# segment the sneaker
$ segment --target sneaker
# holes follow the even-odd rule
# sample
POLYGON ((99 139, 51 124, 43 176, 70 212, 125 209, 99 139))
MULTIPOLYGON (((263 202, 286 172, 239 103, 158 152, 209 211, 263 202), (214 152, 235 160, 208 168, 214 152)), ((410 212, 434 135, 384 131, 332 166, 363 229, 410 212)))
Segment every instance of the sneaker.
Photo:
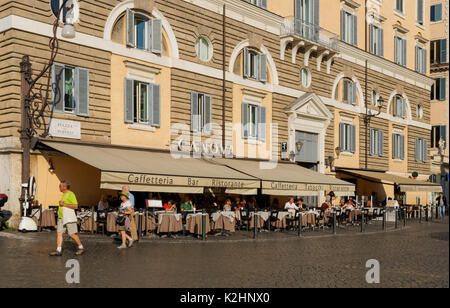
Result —
POLYGON ((57 251, 53 251, 55 252, 52 252, 48 255, 51 256, 59 256, 57 257, 62 256, 62 250, 61 252, 57 251))
POLYGON ((116 248, 120 249, 125 249, 128 247, 125 245, 120 245, 120 246, 116 248))
POLYGON ((83 254, 84 253, 84 249, 78 249, 75 254, 78 256, 83 254))
POLYGON ((128 248, 132 247, 132 246, 134 242, 134 240, 132 239, 128 241, 128 248))

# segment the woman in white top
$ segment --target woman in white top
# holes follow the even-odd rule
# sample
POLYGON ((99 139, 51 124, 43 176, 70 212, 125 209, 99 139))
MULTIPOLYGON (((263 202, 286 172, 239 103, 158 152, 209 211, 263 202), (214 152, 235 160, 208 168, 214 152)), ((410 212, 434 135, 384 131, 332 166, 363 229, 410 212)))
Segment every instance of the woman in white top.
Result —
MULTIPOLYGON (((122 201, 121 205, 119 209, 120 214, 124 214, 127 215, 128 222, 129 223, 127 224, 134 223, 134 221, 130 221, 130 217, 132 217, 134 213, 131 202, 129 201, 129 197, 128 192, 121 192, 120 194, 120 198, 122 201)), ((120 231, 122 239, 122 245, 117 248, 122 249, 128 248, 127 247, 126 242, 127 238, 129 242, 128 247, 132 246, 134 240, 127 234, 126 229, 126 222, 124 226, 119 226, 118 230, 120 231)))
POLYGON ((102 194, 101 199, 98 204, 98 211, 104 211, 108 209, 109 208, 109 204, 107 198, 107 196, 102 194))

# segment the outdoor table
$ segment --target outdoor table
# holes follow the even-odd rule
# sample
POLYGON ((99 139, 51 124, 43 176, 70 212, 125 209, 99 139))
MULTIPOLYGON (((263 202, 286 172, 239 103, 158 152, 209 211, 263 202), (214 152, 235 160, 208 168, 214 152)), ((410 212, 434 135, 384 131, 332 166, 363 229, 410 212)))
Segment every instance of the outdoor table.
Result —
POLYGON ((47 210, 43 210, 42 215, 41 223, 39 226, 39 221, 37 225, 40 227, 55 227, 56 225, 56 220, 55 213, 53 209, 45 209, 47 210))
POLYGON ((118 212, 109 212, 107 216, 107 232, 112 233, 117 233, 118 231, 118 227, 116 223, 117 213, 118 212))
POLYGON ((286 216, 290 215, 290 213, 286 211, 287 212, 282 211, 284 212, 278 212, 278 217, 277 215, 278 220, 275 223, 275 228, 280 229, 285 229, 286 227, 286 216))
POLYGON ((175 233, 179 232, 183 230, 182 217, 182 215, 180 214, 173 213, 169 212, 165 212, 163 213, 159 213, 158 216, 158 220, 157 233, 175 233))
MULTIPOLYGON (((305 227, 309 225, 311 226, 315 226, 316 224, 316 216, 320 215, 317 212, 313 211, 306 211, 308 212, 304 212, 302 216, 302 227, 305 227)), ((297 222, 296 223, 297 225, 297 222)))
MULTIPOLYGON (((190 232, 192 234, 198 235, 202 235, 203 228, 202 219, 203 214, 201 213, 197 213, 195 214, 188 214, 186 218, 186 230, 190 232)), ((205 234, 209 233, 211 230, 209 219, 209 215, 205 213, 206 217, 206 221, 205 234)))
MULTIPOLYGON (((258 217, 257 222, 257 228, 262 228, 265 224, 265 222, 269 219, 270 215, 270 212, 260 211, 256 213, 258 217)), ((250 214, 249 214, 251 218, 249 227, 253 229, 255 225, 254 212, 250 212, 250 214)))
POLYGON ((80 221, 79 227, 80 225, 80 231, 96 231, 97 227, 96 223, 95 225, 96 218, 94 213, 94 223, 93 221, 91 212, 82 212, 78 214, 77 217, 80 221))
POLYGON ((212 225, 212 229, 215 230, 221 229, 222 230, 230 232, 235 232, 236 221, 236 217, 235 212, 229 211, 219 211, 221 212, 216 212, 211 215, 213 221, 212 225))

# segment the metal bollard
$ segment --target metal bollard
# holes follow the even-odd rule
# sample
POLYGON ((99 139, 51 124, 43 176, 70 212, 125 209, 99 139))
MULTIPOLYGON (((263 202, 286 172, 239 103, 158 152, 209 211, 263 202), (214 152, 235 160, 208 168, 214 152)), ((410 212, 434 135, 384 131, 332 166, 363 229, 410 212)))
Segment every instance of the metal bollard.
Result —
POLYGON ((205 209, 203 209, 202 212, 202 240, 206 240, 206 216, 205 209))
POLYGON ((337 221, 336 221, 337 219, 336 212, 333 212, 333 234, 336 235, 336 227, 337 221))
POLYGON ((298 236, 301 236, 302 223, 302 219, 303 213, 302 215, 301 209, 299 214, 298 229, 298 236))
POLYGON ((425 221, 428 222, 428 213, 429 209, 427 205, 425 208, 425 221))
POLYGON ((399 209, 395 208, 395 229, 398 229, 398 210, 399 209))
POLYGON ((362 208, 361 217, 361 224, 360 229, 361 227, 361 233, 364 232, 364 208, 362 208))
POLYGON ((434 206, 432 204, 430 207, 431 212, 430 215, 430 220, 432 223, 433 219, 433 215, 434 211, 433 210, 434 206))
POLYGON ((404 214, 403 215, 403 223, 404 227, 406 227, 407 221, 407 210, 405 207, 403 210, 404 214))
POLYGON ((254 217, 253 215, 254 219, 254 239, 258 238, 257 237, 257 213, 255 209, 254 213, 254 217))
POLYGON ((422 206, 420 206, 419 209, 419 223, 422 223, 422 206))
POLYGON ((386 224, 387 226, 386 220, 386 216, 387 212, 386 209, 383 209, 383 214, 382 227, 383 231, 386 231, 386 224))
POLYGON ((142 236, 142 214, 143 216, 142 210, 139 210, 138 217, 138 242, 142 236))

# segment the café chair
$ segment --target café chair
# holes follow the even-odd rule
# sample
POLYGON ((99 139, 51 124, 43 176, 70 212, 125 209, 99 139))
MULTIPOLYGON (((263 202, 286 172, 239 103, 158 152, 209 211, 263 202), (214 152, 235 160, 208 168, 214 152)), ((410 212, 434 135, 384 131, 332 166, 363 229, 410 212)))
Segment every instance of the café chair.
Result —
MULTIPOLYGON (((294 216, 289 215, 287 216, 286 217, 286 230, 291 229, 294 227, 298 211, 296 211, 294 215, 294 216)), ((297 220, 298 222, 298 217, 297 220)))
POLYGON ((245 225, 247 230, 248 231, 249 231, 249 227, 251 219, 251 218, 247 209, 240 209, 241 223, 241 227, 245 225))
MULTIPOLYGON (((278 220, 278 212, 280 211, 276 210, 272 210, 269 217, 268 221, 269 225, 269 230, 270 232, 272 228, 272 224, 277 222, 278 220)), ((275 228, 274 230, 276 229, 276 225, 274 228, 275 228)))
POLYGON ((98 234, 100 229, 102 230, 102 234, 105 235, 106 231, 107 219, 107 212, 105 211, 97 211, 97 220, 96 224, 97 226, 96 231, 98 234))

